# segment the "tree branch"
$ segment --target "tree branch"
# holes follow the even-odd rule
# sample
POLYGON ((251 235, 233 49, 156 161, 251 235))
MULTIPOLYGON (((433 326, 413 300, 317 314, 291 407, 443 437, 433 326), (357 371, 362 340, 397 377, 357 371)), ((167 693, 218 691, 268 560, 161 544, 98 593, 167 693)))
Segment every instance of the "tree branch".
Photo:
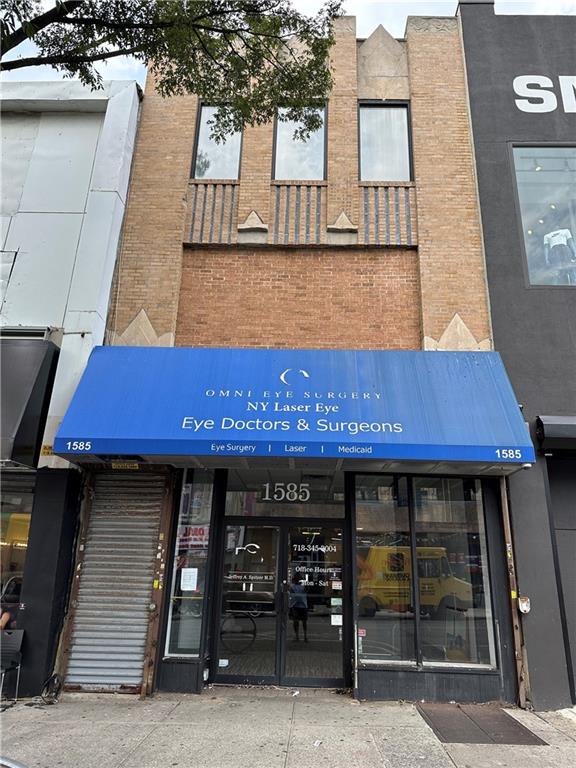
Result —
POLYGON ((248 62, 244 56, 237 49, 234 45, 233 41, 230 40, 228 34, 224 32, 223 36, 226 43, 233 56, 240 58, 244 63, 247 70, 249 70, 248 62))
POLYGON ((68 55, 65 54, 49 56, 39 56, 13 60, 1 63, 0 68, 4 71, 13 70, 30 66, 72 64, 80 64, 103 60, 120 56, 128 56, 140 51, 140 47, 136 46, 135 47, 123 49, 116 51, 104 51, 100 53, 82 56, 68 55))
MULTIPOLYGON (((57 20, 61 23, 80 26, 104 26, 111 29, 132 29, 151 30, 172 28, 176 26, 176 22, 174 19, 166 21, 159 20, 151 23, 141 22, 131 22, 127 20, 117 22, 96 17, 86 17, 88 16, 75 17, 65 16, 64 18, 57 20)), ((219 11, 215 10, 203 15, 194 17, 189 20, 189 26, 201 29, 211 29, 211 27, 201 25, 196 23, 205 19, 210 19, 221 16, 229 16, 232 12, 228 9, 219 11)), ((214 31, 222 31, 216 28, 213 28, 214 31)), ((83 0, 76 0, 77 3, 83 0)))
POLYGON ((248 34, 252 37, 257 38, 270 38, 284 42, 295 35, 291 34, 284 36, 273 33, 269 33, 262 31, 255 31, 249 28, 241 27, 216 27, 194 23, 193 28, 214 32, 220 34, 239 34, 243 33, 248 34))
POLYGON ((175 26, 175 21, 159 21, 151 23, 143 23, 126 21, 116 22, 94 17, 65 17, 59 20, 59 23, 80 26, 86 26, 103 27, 111 29, 117 29, 121 30, 125 29, 146 30, 167 29, 175 26))
MULTIPOLYGON (((161 21, 150 23, 143 23, 126 21, 118 22, 110 21, 93 17, 63 17, 58 23, 80 26, 87 26, 102 27, 121 30, 125 29, 144 30, 169 29, 177 26, 176 21, 161 21)), ((214 32, 218 34, 235 33, 244 33, 249 34, 254 37, 267 37, 283 41, 284 42, 295 35, 289 34, 284 36, 261 31, 255 32, 249 28, 219 27, 210 26, 205 24, 200 24, 193 20, 188 26, 193 29, 214 32)))
POLYGON ((3 54, 30 38, 43 29, 53 23, 59 22, 68 14, 84 3, 84 0, 64 0, 50 10, 34 19, 25 22, 17 29, 13 32, 4 36, 1 42, 1 46, 3 54))
POLYGON ((223 73, 228 74, 230 71, 230 69, 224 66, 212 53, 208 48, 200 35, 194 26, 191 30, 199 42, 205 54, 223 73))
MULTIPOLYGON (((263 58, 270 64, 273 69, 283 70, 283 65, 278 59, 275 54, 272 53, 268 47, 263 45, 262 43, 263 47, 269 55, 262 54, 263 58), (268 57, 272 55, 272 59, 268 57)), ((242 34, 239 34, 239 37, 242 41, 246 47, 254 53, 258 53, 255 49, 242 34)), ((232 47, 229 40, 226 34, 224 36, 226 40, 230 47, 232 47)))

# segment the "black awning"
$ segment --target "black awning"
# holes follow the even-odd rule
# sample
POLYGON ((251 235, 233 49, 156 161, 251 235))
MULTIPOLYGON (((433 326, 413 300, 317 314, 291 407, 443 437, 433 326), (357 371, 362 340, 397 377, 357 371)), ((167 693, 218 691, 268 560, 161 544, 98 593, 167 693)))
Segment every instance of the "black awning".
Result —
POLYGON ((546 416, 542 415, 537 418, 537 435, 543 449, 570 450, 576 450, 576 416, 546 416))
POLYGON ((4 461, 10 461, 27 466, 36 466, 56 367, 58 348, 51 342, 43 340, 17 339, 0 339, 0 394, 1 406, 0 415, 1 421, 0 458, 4 461))

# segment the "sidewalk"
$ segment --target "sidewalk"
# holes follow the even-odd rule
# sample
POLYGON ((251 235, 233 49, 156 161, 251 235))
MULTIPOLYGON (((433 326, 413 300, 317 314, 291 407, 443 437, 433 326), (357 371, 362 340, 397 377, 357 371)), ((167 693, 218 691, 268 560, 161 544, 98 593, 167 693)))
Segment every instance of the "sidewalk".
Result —
POLYGON ((511 709, 511 715, 548 744, 544 746, 504 746, 500 744, 442 744, 412 703, 360 703, 330 691, 281 689, 211 687, 201 696, 169 694, 158 694, 144 702, 127 695, 64 694, 57 706, 26 706, 22 702, 2 714, 2 755, 20 761, 30 768, 416 768, 571 768, 576 765, 576 716, 573 709, 565 715, 558 713, 533 714, 511 709))

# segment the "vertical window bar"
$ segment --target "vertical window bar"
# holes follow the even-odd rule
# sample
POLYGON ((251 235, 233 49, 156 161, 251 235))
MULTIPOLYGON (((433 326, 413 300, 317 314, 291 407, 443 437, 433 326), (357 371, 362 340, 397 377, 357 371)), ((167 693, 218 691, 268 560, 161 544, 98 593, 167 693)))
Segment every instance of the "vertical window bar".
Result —
POLYGON ((379 208, 380 204, 379 199, 379 187, 374 187, 374 216, 375 238, 376 245, 380 245, 380 213, 379 208))
POLYGON ((204 231, 206 211, 206 201, 208 193, 208 185, 203 184, 203 191, 202 206, 200 227, 199 242, 203 243, 204 235, 204 231))
MULTIPOLYGON (((345 471, 344 478, 345 507, 347 511, 345 524, 348 532, 348 550, 347 554, 350 563, 357 564, 357 539, 356 516, 356 475, 345 471)), ((350 650, 352 659, 351 678, 353 685, 357 678, 356 671, 359 665, 358 642, 358 634, 357 630, 358 616, 357 595, 358 585, 357 566, 349 569, 344 568, 343 576, 349 570, 349 585, 344 582, 345 594, 351 594, 352 598, 348 616, 353 629, 353 637, 350 650)))
POLYGON ((196 215, 198 192, 198 184, 194 184, 194 195, 193 200, 191 221, 190 234, 190 242, 194 242, 194 236, 196 215))
POLYGON ((280 202, 280 186, 276 186, 275 191, 275 208, 274 231, 274 244, 278 244, 279 234, 279 224, 280 202))
POLYGON ((405 202, 406 224, 406 235, 407 243, 410 247, 412 244, 411 211, 410 188, 406 187, 404 191, 405 193, 405 202))
POLYGON ((208 242, 213 242, 214 221, 215 215, 216 196, 217 188, 216 183, 211 185, 212 198, 210 212, 210 224, 209 231, 208 242))
POLYGON ((285 209, 284 230, 284 244, 288 244, 289 240, 289 233, 290 211, 290 186, 287 186, 285 191, 286 191, 285 209))
POLYGON ((301 186, 297 186, 296 189, 295 212, 295 224, 294 228, 295 242, 297 245, 300 241, 300 218, 301 196, 301 186))
POLYGON ((221 202, 220 215, 219 224, 218 239, 218 243, 222 243, 223 232, 224 220, 224 216, 226 204, 227 188, 228 185, 224 184, 221 188, 222 189, 221 202))
POLYGON ((308 185, 306 188, 306 202, 305 225, 305 243, 309 245, 310 239, 311 217, 311 187, 308 185))
POLYGON ((394 203, 395 225, 395 230, 396 244, 401 245, 400 215, 399 188, 394 186, 394 203))
POLYGON ((319 244, 320 242, 320 235, 321 213, 321 201, 322 187, 318 186, 316 188, 316 220, 315 224, 316 236, 316 243, 319 244))
POLYGON ((367 245, 370 241, 369 218, 369 191, 368 187, 363 187, 363 203, 364 225, 364 240, 367 245))
POLYGON ((236 191, 235 185, 231 185, 231 193, 230 210, 228 232, 228 244, 231 244, 232 236, 232 232, 234 212, 235 194, 235 189, 236 191))
POLYGON ((413 477, 407 477, 410 535, 410 543, 412 567, 412 580, 414 615, 415 645, 415 651, 417 664, 421 666, 423 662, 421 645, 420 630, 420 598, 416 533, 416 517, 414 487, 413 477))
POLYGON ((389 194, 390 190, 388 186, 384 189, 385 195, 385 244, 389 246, 391 243, 390 212, 390 198, 389 194))

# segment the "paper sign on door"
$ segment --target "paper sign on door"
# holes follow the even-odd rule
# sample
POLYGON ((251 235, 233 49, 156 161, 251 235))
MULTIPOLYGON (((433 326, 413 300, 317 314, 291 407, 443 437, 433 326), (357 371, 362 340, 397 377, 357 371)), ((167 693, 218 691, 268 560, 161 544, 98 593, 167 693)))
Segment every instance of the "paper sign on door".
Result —
POLYGON ((198 572, 198 568, 182 568, 181 573, 181 587, 182 591, 195 591, 197 588, 198 572))

